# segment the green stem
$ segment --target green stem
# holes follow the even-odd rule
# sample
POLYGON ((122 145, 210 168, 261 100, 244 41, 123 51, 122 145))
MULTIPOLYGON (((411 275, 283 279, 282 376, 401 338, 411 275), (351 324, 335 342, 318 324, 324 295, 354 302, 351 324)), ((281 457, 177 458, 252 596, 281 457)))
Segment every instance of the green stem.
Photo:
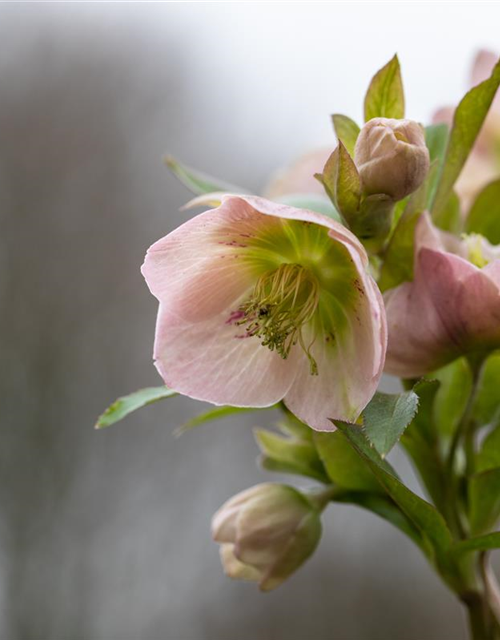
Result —
POLYGON ((473 418, 473 410, 478 388, 478 384, 481 367, 483 360, 479 358, 469 362, 473 376, 472 388, 461 420, 453 436, 445 466, 445 477, 447 481, 447 492, 450 508, 451 519, 450 524, 457 533, 459 538, 465 538, 467 534, 463 519, 461 494, 460 490, 463 479, 474 472, 475 460, 475 440, 476 424, 473 418), (466 459, 466 466, 464 475, 457 473, 456 464, 456 458, 462 444, 466 459))

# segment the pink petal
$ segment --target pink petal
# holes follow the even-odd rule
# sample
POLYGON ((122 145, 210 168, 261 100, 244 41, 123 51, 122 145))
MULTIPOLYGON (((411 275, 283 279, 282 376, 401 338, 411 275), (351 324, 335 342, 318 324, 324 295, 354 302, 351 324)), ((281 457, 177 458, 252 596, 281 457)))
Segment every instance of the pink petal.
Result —
MULTIPOLYGON (((292 387, 285 397, 285 403, 291 411, 307 424, 319 431, 330 431, 336 429, 330 419, 355 421, 371 399, 377 388, 383 370, 387 340, 386 320, 382 297, 377 287, 365 272, 355 251, 351 250, 351 257, 358 267, 360 276, 358 302, 355 312, 345 314, 349 329, 331 333, 322 332, 311 347, 311 352, 317 363, 319 375, 311 377, 309 361, 303 353, 299 371, 292 387)), ((335 324, 333 317, 331 323, 335 324)))
POLYGON ((414 282, 404 284, 386 293, 385 299, 389 331, 389 338, 385 369, 389 373, 403 377, 417 377, 430 372, 463 353, 480 346, 500 344, 500 299, 498 287, 488 275, 459 256, 423 248, 418 255, 414 282))
POLYGON ((231 318, 236 317, 239 304, 244 300, 240 299, 220 313, 204 320, 189 322, 179 316, 167 307, 160 304, 154 350, 155 364, 166 385, 187 396, 218 405, 261 407, 271 406, 282 399, 292 384, 295 373, 294 361, 297 351, 292 352, 286 361, 277 354, 262 346, 258 338, 247 336, 243 327, 237 326, 231 318))

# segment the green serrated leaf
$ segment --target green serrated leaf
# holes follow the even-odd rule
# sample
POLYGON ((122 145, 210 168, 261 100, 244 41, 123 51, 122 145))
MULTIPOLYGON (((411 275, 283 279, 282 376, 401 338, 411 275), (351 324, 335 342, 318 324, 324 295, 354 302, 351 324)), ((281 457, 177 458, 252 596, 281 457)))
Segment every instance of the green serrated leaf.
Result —
POLYGON ((433 548, 439 565, 447 571, 451 569, 448 564, 448 553, 452 543, 451 534, 442 516, 432 505, 415 494, 399 480, 390 466, 370 445, 366 437, 359 427, 336 421, 336 425, 345 435, 355 450, 369 465, 381 485, 433 548))
POLYGON ((419 398, 415 392, 408 391, 400 394, 389 394, 376 392, 372 399, 363 412, 363 431, 383 459, 398 441, 414 417, 418 409, 419 398))
POLYGON ((107 427, 123 419, 131 413, 145 406, 176 395, 176 392, 163 386, 159 387, 144 388, 126 396, 120 397, 111 405, 107 408, 103 414, 99 417, 95 426, 96 429, 107 427))
POLYGON ((482 235, 488 239, 492 244, 500 244, 500 177, 486 186, 479 194, 473 204, 467 216, 465 227, 466 233, 477 233, 482 235))
POLYGON ((331 481, 345 489, 381 492, 381 488, 368 465, 358 456, 341 432, 315 432, 314 439, 319 455, 331 481))
POLYGON ((365 121, 378 117, 393 118, 400 119, 404 118, 405 108, 405 101, 399 61, 396 54, 386 65, 375 74, 369 86, 364 103, 364 109, 365 121))
POLYGON ((451 437, 455 431, 463 416, 472 390, 473 381, 471 370, 466 358, 459 358, 455 361, 435 372, 432 375, 440 384, 435 396, 433 411, 434 424, 440 433, 445 436, 451 437))
POLYGON ((174 435, 179 436, 195 427, 200 426, 209 422, 237 414, 263 410, 263 409, 244 407, 222 406, 215 406, 189 420, 174 431, 174 435))
POLYGON ((332 121, 338 140, 343 143, 350 156, 354 158, 354 150, 357 139, 360 132, 360 128, 355 121, 344 115, 340 114, 332 114, 332 121))
POLYGON ((171 156, 166 156, 164 162, 174 175, 191 191, 197 195, 201 195, 209 193, 218 192, 241 194, 248 194, 249 191, 240 187, 230 184, 194 169, 180 162, 171 156))
POLYGON ((470 477, 469 482, 470 525, 472 534, 478 534, 486 532, 494 526, 500 517, 500 468, 494 468, 483 472, 477 473, 470 477))
POLYGON ((453 122, 448 142, 446 154, 432 207, 433 218, 438 218, 447 205, 454 185, 466 161, 479 133, 500 83, 500 60, 495 66, 490 77, 469 91, 462 100, 455 111, 453 122))
POLYGON ((263 455, 263 462, 268 470, 276 470, 311 477, 327 484, 329 481, 314 445, 310 442, 302 441, 287 437, 262 429, 254 429, 254 436, 263 455))

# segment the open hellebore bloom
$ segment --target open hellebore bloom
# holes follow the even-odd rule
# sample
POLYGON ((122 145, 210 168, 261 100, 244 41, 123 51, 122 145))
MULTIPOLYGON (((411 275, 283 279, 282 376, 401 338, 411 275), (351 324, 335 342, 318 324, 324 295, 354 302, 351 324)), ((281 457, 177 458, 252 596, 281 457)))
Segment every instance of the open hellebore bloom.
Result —
POLYGON ((225 573, 230 577, 258 582, 262 591, 268 591, 277 587, 293 573, 314 551, 321 536, 320 510, 303 494, 292 487, 280 484, 264 483, 253 487, 238 494, 226 502, 212 518, 212 532, 214 540, 221 544, 220 554, 225 573))
POLYGON ((416 190, 424 180, 429 170, 429 152, 426 145, 423 127, 419 124, 413 121, 405 119, 373 118, 366 123, 359 134, 355 147, 354 161, 360 175, 364 192, 369 195, 376 194, 384 194, 389 196, 394 200, 400 200, 416 190))
POLYGON ((461 355, 492 349, 500 347, 500 247, 493 247, 481 236, 473 235, 461 240, 434 227, 428 214, 423 214, 416 226, 414 279, 386 292, 385 297, 389 336, 385 370, 389 373, 405 378, 417 377, 433 371, 461 355))
POLYGON ((167 386, 187 396, 217 404, 265 408, 283 399, 291 411, 316 430, 333 430, 330 418, 355 420, 375 392, 382 371, 386 344, 386 328, 383 302, 377 286, 369 274, 366 252, 353 234, 330 218, 313 212, 276 204, 261 198, 225 195, 219 207, 195 217, 150 247, 142 270, 151 291, 160 301, 154 352, 157 367, 167 386))

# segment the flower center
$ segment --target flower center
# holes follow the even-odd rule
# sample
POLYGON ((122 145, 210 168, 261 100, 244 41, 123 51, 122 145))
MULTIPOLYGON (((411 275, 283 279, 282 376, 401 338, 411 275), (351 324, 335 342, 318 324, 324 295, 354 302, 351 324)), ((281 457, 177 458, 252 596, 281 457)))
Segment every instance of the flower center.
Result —
POLYGON ((490 262, 489 256, 485 255, 484 238, 479 234, 472 233, 470 234, 463 234, 462 237, 466 244, 468 252, 468 260, 477 267, 482 268, 490 262))
POLYGON ((319 285, 317 280, 309 270, 298 264, 281 264, 278 268, 264 273, 257 281, 253 292, 248 301, 241 305, 240 310, 245 317, 237 323, 246 326, 246 332, 251 336, 259 337, 263 346, 267 346, 272 351, 276 350, 283 359, 287 358, 292 347, 298 343, 309 359, 311 375, 318 375, 317 365, 310 352, 313 342, 306 344, 303 335, 303 328, 313 317, 319 304, 319 285))

